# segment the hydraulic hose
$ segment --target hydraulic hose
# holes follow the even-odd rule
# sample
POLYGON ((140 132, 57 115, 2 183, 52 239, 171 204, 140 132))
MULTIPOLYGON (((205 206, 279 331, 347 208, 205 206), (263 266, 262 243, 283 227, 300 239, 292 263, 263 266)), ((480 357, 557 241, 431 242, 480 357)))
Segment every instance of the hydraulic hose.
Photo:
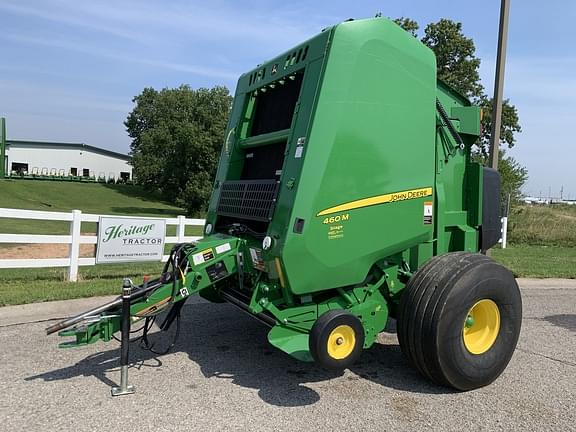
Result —
MULTIPOLYGON (((119 297, 114 300, 103 305, 57 323, 47 328, 45 332, 49 335, 60 330, 62 330, 80 322, 86 318, 98 315, 113 308, 119 307, 122 303, 122 297, 119 297)), ((162 285, 161 280, 156 280, 149 283, 147 289, 138 288, 129 296, 133 300, 139 298, 162 285)))

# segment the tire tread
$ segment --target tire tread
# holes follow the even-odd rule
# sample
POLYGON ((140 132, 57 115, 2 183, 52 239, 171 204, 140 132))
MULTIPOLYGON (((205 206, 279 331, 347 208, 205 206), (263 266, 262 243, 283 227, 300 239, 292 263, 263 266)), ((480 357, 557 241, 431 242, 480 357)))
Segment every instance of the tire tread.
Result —
POLYGON ((447 386, 454 386, 448 380, 443 370, 437 348, 438 344, 436 329, 442 313, 444 304, 454 283, 473 267, 484 263, 494 263, 490 258, 483 255, 466 252, 454 252, 434 257, 425 263, 414 275, 407 284, 405 293, 400 303, 398 322, 398 337, 402 350, 409 362, 421 373, 433 382, 447 386))

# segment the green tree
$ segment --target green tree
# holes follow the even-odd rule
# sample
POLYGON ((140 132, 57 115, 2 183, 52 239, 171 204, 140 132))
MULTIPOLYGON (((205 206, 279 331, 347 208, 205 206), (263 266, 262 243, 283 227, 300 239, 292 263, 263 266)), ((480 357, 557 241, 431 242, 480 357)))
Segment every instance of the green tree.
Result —
MULTIPOLYGON (((479 72, 480 60, 475 54, 476 48, 473 40, 464 35, 461 24, 447 19, 441 19, 437 22, 428 24, 421 39, 436 55, 438 79, 439 78, 483 108, 482 134, 475 147, 475 158, 487 164, 491 135, 491 125, 492 99, 485 94, 480 78, 479 72)), ((504 148, 512 148, 516 142, 515 134, 521 132, 519 117, 516 107, 508 100, 504 100, 500 137, 502 148, 499 157, 499 169, 502 179, 502 197, 506 199, 509 193, 515 199, 520 198, 520 190, 528 178, 527 170, 513 158, 505 155, 504 148)), ((418 37, 419 25, 416 21, 403 17, 393 20, 400 26, 414 36, 418 37)))
POLYGON ((411 34, 415 37, 419 36, 418 35, 419 25, 416 21, 410 19, 410 18, 401 17, 393 20, 393 21, 405 30, 411 34))
POLYGON ((142 93, 133 99, 135 106, 125 122, 128 133, 132 139, 131 151, 134 174, 138 182, 149 190, 157 190, 168 200, 185 208, 189 214, 198 214, 208 202, 232 99, 226 87, 217 86, 211 89, 202 88, 195 90, 186 85, 173 89, 166 88, 159 91, 152 88, 145 88, 142 93))
MULTIPOLYGON (((500 135, 501 144, 508 148, 512 148, 516 142, 515 134, 521 132, 518 113, 516 107, 510 104, 509 99, 503 100, 502 111, 502 115, 500 135)), ((483 113, 482 124, 482 135, 478 144, 479 149, 484 155, 488 156, 491 137, 491 132, 493 99, 486 96, 481 98, 481 103, 483 113)))
POLYGON ((510 196, 513 203, 518 202, 521 197, 520 189, 526 182, 528 178, 528 170, 524 167, 512 157, 506 155, 504 150, 499 153, 499 161, 498 170, 502 179, 502 187, 501 194, 503 198, 502 203, 504 204, 508 196, 510 196))
POLYGON ((435 53, 437 62, 437 77, 469 98, 480 98, 483 94, 484 89, 480 81, 479 71, 480 59, 475 56, 475 46, 473 40, 465 36, 462 31, 462 25, 447 19, 442 19, 436 23, 428 24, 425 29, 423 38, 420 40, 425 44, 435 53))
MULTIPOLYGON (((501 150, 499 153, 499 157, 498 170, 502 179, 501 196, 501 203, 503 207, 506 203, 509 195, 512 203, 517 203, 522 196, 520 191, 522 186, 524 185, 528 178, 528 170, 520 164, 516 159, 511 156, 506 155, 506 150, 501 150)), ((486 165, 488 162, 488 156, 478 152, 473 155, 473 159, 486 165)))

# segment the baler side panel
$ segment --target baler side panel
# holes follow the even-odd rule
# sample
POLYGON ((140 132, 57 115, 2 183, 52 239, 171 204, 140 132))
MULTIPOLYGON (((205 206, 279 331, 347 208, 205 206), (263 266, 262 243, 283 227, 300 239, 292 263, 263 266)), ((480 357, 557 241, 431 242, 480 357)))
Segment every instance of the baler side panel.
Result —
POLYGON ((310 134, 307 140, 306 155, 290 225, 298 218, 305 220, 304 232, 300 234, 289 230, 282 255, 291 289, 295 294, 304 294, 361 282, 376 261, 432 239, 432 224, 424 223, 424 203, 433 201, 432 191, 434 180, 434 111, 436 90, 435 59, 433 53, 394 24, 382 19, 341 23, 335 30, 310 134), (421 191, 406 199, 406 195, 396 195, 397 201, 376 205, 368 205, 341 212, 319 215, 324 210, 347 202, 406 191, 421 191))
POLYGON ((297 142, 299 137, 306 137, 310 129, 314 106, 324 61, 324 56, 308 63, 305 73, 306 74, 301 92, 301 98, 293 127, 289 145, 286 150, 286 156, 282 176, 282 187, 278 199, 276 212, 270 226, 269 233, 277 240, 274 248, 268 255, 280 257, 286 236, 295 227, 291 223, 291 211, 297 192, 303 163, 308 145, 304 141, 301 157, 295 157, 298 150, 297 142))
MULTIPOLYGON (((217 223, 217 208, 220 195, 220 186, 224 181, 240 179, 246 158, 247 149, 242 147, 241 142, 249 140, 257 140, 261 137, 273 135, 278 132, 249 136, 255 110, 251 102, 254 95, 263 90, 271 90, 270 85, 278 86, 280 81, 287 80, 296 73, 304 73, 300 93, 300 97, 295 108, 291 126, 284 138, 280 138, 276 141, 286 140, 285 155, 293 152, 297 139, 307 128, 312 107, 315 90, 319 80, 319 67, 325 54, 331 30, 329 29, 324 32, 246 73, 241 76, 238 82, 232 110, 226 133, 221 156, 206 220, 215 227, 217 223)), ((297 177, 299 168, 285 162, 280 179, 281 184, 275 214, 281 218, 284 211, 292 207, 293 193, 285 186, 292 178, 297 177)), ((279 255, 278 249, 271 251, 275 256, 279 255)))

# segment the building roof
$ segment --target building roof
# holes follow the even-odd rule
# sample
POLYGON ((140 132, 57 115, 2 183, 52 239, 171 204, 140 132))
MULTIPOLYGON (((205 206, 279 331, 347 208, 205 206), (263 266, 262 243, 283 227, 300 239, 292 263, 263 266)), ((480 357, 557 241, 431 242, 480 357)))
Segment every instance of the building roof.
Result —
POLYGON ((6 147, 8 148, 12 145, 27 147, 55 148, 66 149, 75 149, 89 151, 100 154, 113 157, 127 161, 131 161, 131 157, 128 155, 97 147, 83 143, 74 143, 52 142, 40 141, 18 140, 6 140, 6 147))

